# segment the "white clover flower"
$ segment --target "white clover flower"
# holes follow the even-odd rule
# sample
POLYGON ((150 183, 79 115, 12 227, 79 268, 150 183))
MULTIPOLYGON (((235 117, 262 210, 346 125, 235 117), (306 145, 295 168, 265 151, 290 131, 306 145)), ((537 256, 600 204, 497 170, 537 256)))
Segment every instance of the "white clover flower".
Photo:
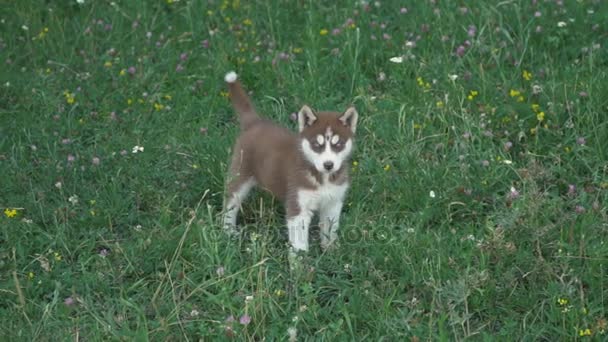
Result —
POLYGON ((398 64, 403 62, 403 57, 401 56, 395 56, 397 57, 393 57, 388 60, 393 63, 398 63, 398 64))

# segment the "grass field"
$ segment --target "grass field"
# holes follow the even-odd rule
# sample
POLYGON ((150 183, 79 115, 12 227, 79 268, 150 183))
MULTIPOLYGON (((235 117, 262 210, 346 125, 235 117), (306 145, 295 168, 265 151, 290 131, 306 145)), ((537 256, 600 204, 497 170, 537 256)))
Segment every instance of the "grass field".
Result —
POLYGON ((541 340, 608 340, 608 102, 607 4, 601 0, 426 1, 329 2, 272 0, 266 1, 29 1, 5 1, 0 10, 0 331, 2 341, 101 340, 389 340, 541 340), (240 218, 244 233, 236 240, 223 235, 220 223, 223 189, 231 145, 239 130, 228 101, 223 75, 236 69, 262 114, 295 130, 291 115, 306 103, 317 109, 342 110, 354 102, 360 114, 356 151, 352 163, 353 180, 343 215, 339 249, 323 254, 316 234, 301 271, 290 272, 283 208, 267 194, 255 193, 244 206, 240 218))

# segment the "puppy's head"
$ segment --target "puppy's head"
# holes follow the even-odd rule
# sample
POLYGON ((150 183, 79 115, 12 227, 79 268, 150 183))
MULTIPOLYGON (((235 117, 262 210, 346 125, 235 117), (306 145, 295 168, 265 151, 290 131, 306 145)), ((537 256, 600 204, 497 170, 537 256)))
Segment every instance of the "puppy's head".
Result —
POLYGON ((300 147, 306 160, 321 174, 331 174, 341 169, 350 156, 354 146, 354 135, 357 125, 358 113, 354 107, 349 107, 344 113, 332 112, 321 112, 315 113, 306 105, 298 112, 298 123, 300 135, 300 147))

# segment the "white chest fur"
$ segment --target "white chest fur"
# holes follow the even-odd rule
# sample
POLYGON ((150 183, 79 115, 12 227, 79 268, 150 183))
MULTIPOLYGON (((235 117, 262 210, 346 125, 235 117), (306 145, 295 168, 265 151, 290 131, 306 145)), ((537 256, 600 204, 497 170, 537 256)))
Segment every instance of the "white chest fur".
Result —
POLYGON ((301 211, 317 211, 325 207, 329 207, 343 202, 348 186, 347 182, 338 185, 327 181, 322 184, 316 183, 317 188, 313 190, 298 190, 298 203, 301 211))

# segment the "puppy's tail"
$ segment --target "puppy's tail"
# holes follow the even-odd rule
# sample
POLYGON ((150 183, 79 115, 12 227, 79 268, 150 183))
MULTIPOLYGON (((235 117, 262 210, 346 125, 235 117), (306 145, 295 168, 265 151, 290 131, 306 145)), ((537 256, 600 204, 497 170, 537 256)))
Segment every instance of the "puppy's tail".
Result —
POLYGON ((247 94, 237 79, 237 75, 234 71, 230 71, 225 76, 225 80, 228 85, 230 98, 233 106, 239 115, 240 126, 242 131, 246 130, 259 120, 260 120, 247 94))

